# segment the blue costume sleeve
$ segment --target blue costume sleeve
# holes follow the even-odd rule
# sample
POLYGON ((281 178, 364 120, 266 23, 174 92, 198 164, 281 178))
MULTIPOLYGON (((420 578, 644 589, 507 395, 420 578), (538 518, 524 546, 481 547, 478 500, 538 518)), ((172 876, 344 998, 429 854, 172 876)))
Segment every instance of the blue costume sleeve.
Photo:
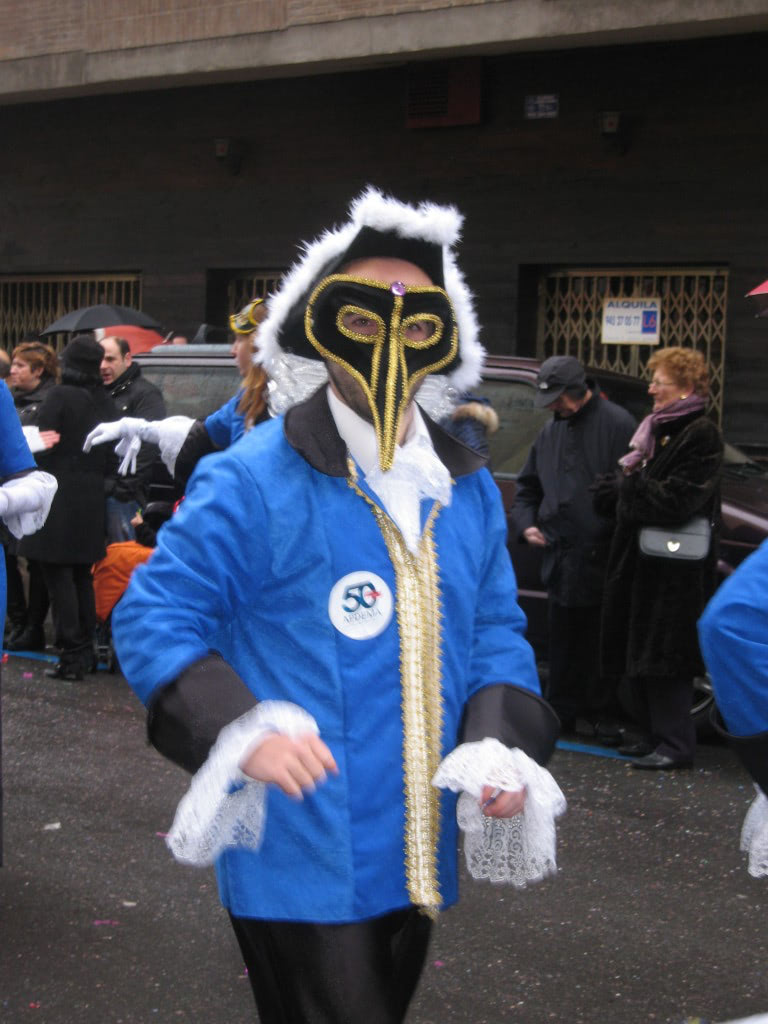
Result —
POLYGON ((717 705, 730 732, 738 736, 748 736, 768 730, 768 541, 765 541, 718 589, 705 610, 698 624, 701 650, 713 684, 717 705))
POLYGON ((540 687, 533 650, 525 637, 527 620, 517 601, 517 584, 509 555, 506 548, 506 523, 500 494, 489 473, 482 471, 487 528, 485 534, 484 559, 476 609, 470 692, 475 692, 482 687, 496 683, 510 683, 540 695, 540 687))
POLYGON ((210 638, 228 626, 227 612, 243 589, 243 574, 257 579, 265 559, 264 542, 265 531, 259 528, 263 510, 258 488, 242 478, 248 471, 227 453, 218 453, 202 461, 191 480, 190 488, 176 515, 159 531, 158 545, 149 561, 134 572, 128 589, 113 613, 113 631, 120 663, 127 680, 145 704, 149 703, 155 691, 178 677, 183 670, 211 652, 210 638))
POLYGON ((10 393, 4 381, 0 381, 0 437, 2 441, 0 445, 0 479, 28 470, 36 469, 36 465, 23 434, 17 413, 10 393))
MULTIPOLYGON (((25 439, 11 395, 4 381, 0 381, 0 481, 15 474, 37 468, 25 439)), ((5 621, 6 603, 5 559, 3 559, 0 569, 0 623, 5 621)))
POLYGON ((228 447, 243 435, 245 426, 243 416, 236 411, 243 394, 242 389, 224 405, 206 418, 204 424, 209 437, 218 448, 223 449, 228 447))

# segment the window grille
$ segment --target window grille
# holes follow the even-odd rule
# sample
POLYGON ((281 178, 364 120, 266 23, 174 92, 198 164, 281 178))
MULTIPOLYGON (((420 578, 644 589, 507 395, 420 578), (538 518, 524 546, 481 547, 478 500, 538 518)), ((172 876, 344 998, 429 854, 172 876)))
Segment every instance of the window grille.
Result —
POLYGON ((253 298, 266 298, 274 292, 284 271, 272 270, 241 270, 232 274, 227 284, 227 299, 228 315, 237 312, 253 298))
POLYGON ((68 312, 82 307, 105 303, 141 308, 141 277, 137 274, 107 274, 98 276, 92 275, 0 275, 0 346, 10 351, 26 333, 37 333, 68 312))
POLYGON ((728 281, 728 271, 722 268, 586 269, 546 271, 539 280, 537 355, 541 359, 556 354, 568 354, 591 366, 648 378, 646 362, 657 346, 633 344, 601 344, 603 300, 609 298, 632 298, 657 297, 661 299, 659 347, 674 346, 692 347, 701 351, 709 364, 711 397, 718 421, 722 420, 728 281))

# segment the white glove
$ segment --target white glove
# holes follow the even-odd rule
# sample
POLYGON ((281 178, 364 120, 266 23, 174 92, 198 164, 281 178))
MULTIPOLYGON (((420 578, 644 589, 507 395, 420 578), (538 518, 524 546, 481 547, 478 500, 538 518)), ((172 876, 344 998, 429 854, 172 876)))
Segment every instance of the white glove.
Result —
POLYGON ((39 427, 33 426, 22 426, 22 431, 29 447, 31 453, 36 453, 47 449, 41 438, 39 427))
POLYGON ((27 475, 7 481, 0 489, 0 516, 5 522, 13 536, 19 539, 23 536, 36 532, 42 527, 47 517, 58 486, 56 479, 50 474, 36 469, 27 475))
POLYGON ((176 458, 194 422, 191 418, 183 416, 173 416, 160 421, 147 421, 141 418, 125 417, 119 420, 100 424, 89 433, 84 442, 83 450, 88 452, 93 445, 117 440, 114 450, 116 454, 123 457, 117 471, 121 476, 136 473, 136 458, 143 442, 159 444, 161 457, 169 472, 173 475, 176 458))

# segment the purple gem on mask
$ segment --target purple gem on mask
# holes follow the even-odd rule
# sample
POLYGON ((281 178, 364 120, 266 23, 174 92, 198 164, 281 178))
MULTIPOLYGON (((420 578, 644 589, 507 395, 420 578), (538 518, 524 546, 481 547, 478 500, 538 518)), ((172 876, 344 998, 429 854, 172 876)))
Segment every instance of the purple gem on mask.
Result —
POLYGON ((401 296, 405 295, 406 291, 406 285, 400 281, 396 281, 391 283, 390 289, 392 293, 396 295, 401 296))

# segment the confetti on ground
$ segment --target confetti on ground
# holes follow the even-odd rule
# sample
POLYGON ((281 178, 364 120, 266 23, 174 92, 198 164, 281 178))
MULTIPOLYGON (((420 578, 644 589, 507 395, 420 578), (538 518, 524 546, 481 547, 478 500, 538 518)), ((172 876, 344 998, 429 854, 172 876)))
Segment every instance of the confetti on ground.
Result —
POLYGON ((158 837, 166 839, 168 837, 168 833, 158 831, 154 834, 158 837))
POLYGON ((25 679, 30 679, 34 678, 34 677, 33 673, 29 672, 23 672, 21 676, 25 679))
POLYGON ((443 961, 437 960, 435 961, 434 962, 434 966, 437 968, 441 968, 445 966, 443 961))
POLYGON ((61 829, 61 823, 57 821, 57 822, 46 823, 43 827, 43 831, 53 831, 61 829))
POLYGON ((122 906, 125 907, 130 908, 138 906, 136 901, 123 900, 122 902, 122 906))
POLYGON ((116 920, 108 919, 98 919, 93 921, 93 926, 95 927, 104 926, 115 927, 119 926, 120 922, 116 920))

